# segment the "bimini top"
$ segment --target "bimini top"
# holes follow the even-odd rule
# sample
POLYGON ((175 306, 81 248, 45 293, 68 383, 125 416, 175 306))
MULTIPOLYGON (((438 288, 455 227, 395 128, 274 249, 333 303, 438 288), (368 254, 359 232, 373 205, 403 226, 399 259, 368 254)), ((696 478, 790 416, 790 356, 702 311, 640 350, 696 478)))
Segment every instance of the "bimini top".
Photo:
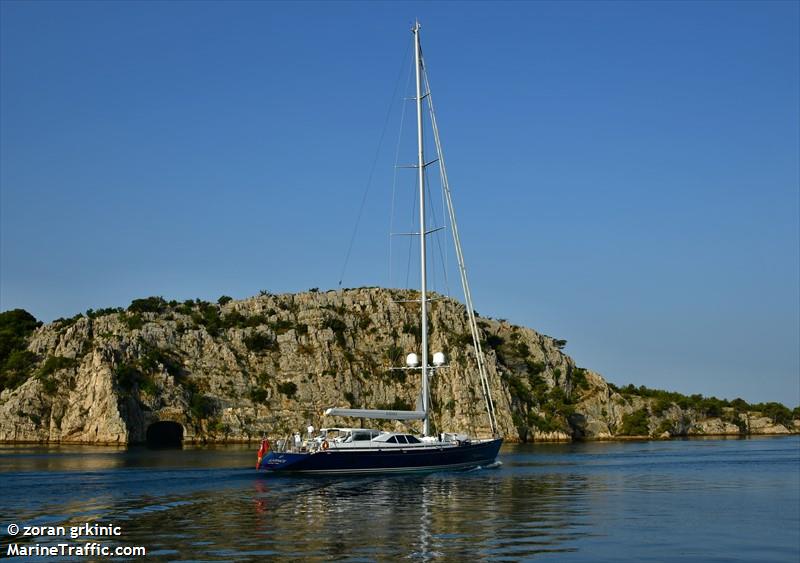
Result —
POLYGON ((421 420, 426 418, 426 413, 423 411, 391 410, 361 409, 337 408, 329 408, 323 413, 328 416, 339 416, 361 418, 380 419, 403 420, 421 420))

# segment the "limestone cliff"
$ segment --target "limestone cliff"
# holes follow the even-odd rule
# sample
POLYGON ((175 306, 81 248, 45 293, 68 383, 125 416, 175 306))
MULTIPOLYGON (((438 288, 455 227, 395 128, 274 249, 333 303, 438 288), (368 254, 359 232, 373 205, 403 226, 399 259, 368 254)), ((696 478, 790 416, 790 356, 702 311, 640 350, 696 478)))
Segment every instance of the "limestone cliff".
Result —
MULTIPOLYGON (((145 441, 149 426, 158 421, 173 421, 182 425, 185 441, 217 441, 255 440, 264 435, 279 436, 312 424, 318 426, 352 425, 355 421, 320 417, 326 406, 412 409, 420 390, 415 374, 391 368, 402 365, 406 354, 419 349, 419 318, 415 292, 371 288, 278 295, 266 294, 239 301, 223 298, 218 304, 196 301, 168 303, 159 298, 137 300, 127 309, 93 311, 36 328, 27 341, 28 367, 19 367, 13 382, 0 392, 0 441, 20 441, 127 444, 145 441)), ((632 428, 651 436, 704 434, 785 433, 798 430, 797 421, 791 429, 757 413, 731 409, 712 417, 691 406, 661 401, 616 389, 595 372, 579 368, 562 350, 564 342, 503 321, 481 318, 479 322, 501 432, 509 441, 610 438, 632 428)), ((434 426, 438 429, 488 435, 488 422, 474 371, 474 353, 464 305, 445 298, 433 302, 429 327, 431 351, 445 351, 449 364, 434 375, 431 384, 434 426)), ((400 422, 386 422, 386 427, 402 427, 400 422)))

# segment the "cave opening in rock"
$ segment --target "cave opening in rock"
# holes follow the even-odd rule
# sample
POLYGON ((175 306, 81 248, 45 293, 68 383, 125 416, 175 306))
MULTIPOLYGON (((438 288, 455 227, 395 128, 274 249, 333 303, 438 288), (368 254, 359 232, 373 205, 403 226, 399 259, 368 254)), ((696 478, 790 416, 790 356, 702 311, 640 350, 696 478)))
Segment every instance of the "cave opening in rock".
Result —
POLYGON ((179 448, 182 446, 183 434, 183 429, 182 425, 176 422, 168 421, 160 421, 150 425, 147 429, 146 434, 146 440, 147 446, 155 448, 179 448))

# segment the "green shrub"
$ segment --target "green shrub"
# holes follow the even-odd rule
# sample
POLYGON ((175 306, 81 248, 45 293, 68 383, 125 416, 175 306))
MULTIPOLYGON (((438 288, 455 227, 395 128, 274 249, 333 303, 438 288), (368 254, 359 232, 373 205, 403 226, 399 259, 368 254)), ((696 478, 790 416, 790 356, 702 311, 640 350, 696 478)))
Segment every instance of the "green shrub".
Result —
POLYGON ((0 364, 0 392, 4 389, 14 389, 26 381, 30 376, 37 359, 35 354, 27 350, 13 350, 6 359, 4 365, 0 364))
POLYGON ((22 309, 15 309, 0 313, 0 366, 4 363, 12 351, 26 348, 26 342, 31 333, 42 324, 33 315, 22 309))
POLYGON ((569 430, 564 421, 551 418, 544 417, 532 411, 528 413, 527 420, 527 425, 533 427, 542 432, 548 432, 567 431, 569 430))
POLYGON ((531 391, 523 382, 519 377, 512 373, 507 375, 505 378, 507 382, 509 391, 512 398, 516 399, 525 405, 530 407, 534 402, 534 397, 531 391))
POLYGON ((187 315, 191 315, 194 310, 194 301, 190 299, 183 302, 183 303, 175 307, 175 312, 187 315))
POLYGON ((229 425, 224 423, 220 420, 215 420, 208 425, 209 430, 216 433, 229 434, 231 429, 229 425))
POLYGON ((665 432, 669 432, 671 435, 674 431, 673 422, 668 419, 661 421, 661 422, 656 430, 655 435, 659 436, 665 432))
POLYGON ((115 369, 115 374, 118 385, 123 389, 130 392, 140 382, 142 375, 140 371, 133 365, 122 362, 117 365, 115 369))
POLYGON ((536 362, 526 358, 525 362, 526 368, 530 376, 534 376, 543 373, 546 369, 546 364, 542 362, 536 362))
POLYGON ((183 368, 182 363, 173 356, 171 352, 154 346, 145 346, 144 352, 138 360, 138 364, 141 369, 146 372, 156 372, 161 364, 167 372, 174 377, 180 377, 183 372, 183 368))
POLYGON ((532 392, 539 402, 545 401, 549 392, 549 387, 544 378, 540 375, 532 375, 528 374, 528 381, 532 392))
POLYGON ((222 295, 218 300, 217 303, 221 306, 223 306, 232 301, 234 299, 231 297, 226 295, 222 295))
POLYGON ((421 327, 420 323, 415 323, 404 323, 403 325, 402 332, 406 334, 412 335, 418 343, 421 339, 421 327))
POLYGON ((31 373, 36 356, 26 350, 28 340, 32 332, 42 324, 29 313, 22 309, 15 309, 0 313, 0 391, 7 388, 15 388, 28 379, 31 373))
POLYGON ((194 323, 198 326, 203 326, 210 336, 217 336, 224 327, 222 320, 220 316, 218 307, 207 302, 198 300, 196 303, 197 310, 192 312, 191 316, 194 323))
POLYGON ((294 328, 294 322, 287 320, 278 320, 270 324, 270 328, 278 335, 281 335, 286 333, 290 330, 294 328))
POLYGON ((74 368, 78 365, 78 361, 76 359, 59 356, 49 356, 39 370, 38 375, 41 377, 46 377, 62 369, 69 369, 74 368))
POLYGON ((655 402, 652 407, 652 411, 654 415, 661 416, 665 412, 671 408, 673 403, 666 397, 660 397, 655 402))
POLYGON ((262 388, 255 388, 250 390, 250 393, 249 393, 251 401, 258 403, 262 403, 266 401, 268 397, 268 391, 262 388))
POLYGON ((559 387, 553 387, 540 401, 540 408, 551 422, 560 424, 560 430, 569 431, 568 419, 575 413, 575 408, 570 397, 559 387))
POLYGON ((216 403, 212 398, 193 391, 190 398, 190 411, 195 418, 202 419, 207 418, 216 412, 216 403))
POLYGON ((221 326, 225 328, 243 328, 248 326, 248 318, 243 315, 237 310, 232 310, 221 318, 221 326))
POLYGON ((152 395, 156 395, 159 390, 154 379, 151 375, 147 374, 143 374, 140 379, 138 385, 139 390, 148 394, 152 395))
POLYGON ((129 315, 123 312, 119 314, 120 321, 130 330, 136 330, 140 329, 144 326, 145 322, 144 318, 138 313, 136 313, 129 315))
POLYGON ((277 347, 277 342, 270 336, 266 334, 257 332, 244 337, 244 343, 248 350, 256 354, 260 354, 270 350, 275 350, 277 347))
POLYGON ((723 416, 723 419, 736 425, 740 434, 748 434, 748 426, 746 417, 740 415, 742 414, 738 411, 734 410, 734 411, 727 413, 723 416))
POLYGON ((759 411, 765 416, 770 418, 775 424, 791 425, 793 417, 793 413, 785 405, 775 402, 769 402, 752 405, 753 410, 759 411))
POLYGON ((148 298, 134 299, 128 307, 128 311, 132 313, 161 313, 168 308, 167 302, 161 297, 146 297, 148 298))
MULTIPOLYGON (((732 408, 738 412, 756 411, 763 410, 766 404, 752 405, 740 398, 730 401, 713 397, 705 397, 700 394, 685 395, 680 393, 648 388, 642 385, 637 387, 631 384, 620 387, 609 384, 611 389, 627 397, 635 396, 657 399, 653 412, 658 412, 658 410, 669 402, 684 410, 693 409, 709 417, 718 417, 723 416, 725 408, 732 408)), ((778 403, 773 403, 770 412, 785 421, 786 407, 778 403)))
POLYGON ((577 367, 572 370, 570 374, 570 378, 575 387, 579 388, 588 389, 589 385, 586 375, 587 373, 587 369, 577 367))
POLYGON ((58 390, 58 382, 53 378, 49 376, 45 376, 39 375, 38 378, 41 382, 44 393, 51 396, 56 394, 58 390))
POLYGON ((402 384, 406 382, 407 378, 407 370, 403 369, 396 368, 390 369, 386 370, 381 373, 383 379, 391 381, 402 384))
POLYGON ((268 386, 272 378, 270 374, 264 371, 262 371, 257 374, 256 379, 259 385, 263 387, 268 386))
MULTIPOLYGON (((489 334, 486 338, 486 344, 493 349, 497 350, 501 346, 503 345, 505 341, 501 336, 494 334, 489 334)), ((471 334, 470 337, 471 340, 471 334)))
POLYGON ((57 324, 59 332, 63 331, 67 328, 75 324, 79 320, 84 317, 82 313, 79 313, 74 316, 67 318, 59 318, 53 321, 53 324, 57 324))
POLYGON ((277 387, 278 391, 283 394, 288 398, 293 398, 297 391, 297 385, 293 382, 280 382, 277 387))
POLYGON ((332 317, 325 317, 322 323, 322 328, 332 329, 337 343, 341 347, 346 347, 345 333, 347 329, 346 323, 338 318, 332 317))
POLYGON ((711 417, 720 417, 723 411, 722 408, 728 405, 728 401, 722 401, 714 397, 702 398, 698 406, 701 411, 705 413, 706 416, 711 417))
POLYGON ((249 317, 244 315, 237 310, 233 310, 222 317, 219 321, 220 328, 228 329, 231 328, 253 328, 267 324, 267 320, 265 316, 261 314, 254 315, 249 317))
POLYGON ((649 419, 647 410, 643 408, 623 416, 620 430, 620 434, 628 436, 632 436, 649 435, 649 429, 648 425, 649 419))
POLYGON ((455 346, 457 348, 464 348, 474 345, 472 334, 471 332, 467 332, 454 336, 452 339, 451 345, 455 346))
POLYGON ((736 398, 730 402, 730 406, 736 410, 740 412, 744 412, 748 410, 750 406, 747 402, 740 398, 736 398))

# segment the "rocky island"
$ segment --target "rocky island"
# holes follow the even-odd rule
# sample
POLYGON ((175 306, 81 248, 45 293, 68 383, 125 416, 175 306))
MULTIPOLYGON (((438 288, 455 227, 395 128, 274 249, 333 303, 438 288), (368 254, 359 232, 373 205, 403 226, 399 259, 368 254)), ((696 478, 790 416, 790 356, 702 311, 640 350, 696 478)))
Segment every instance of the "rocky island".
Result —
MULTIPOLYGON (((419 349, 420 330, 415 291, 362 288, 334 291, 276 295, 265 291, 244 301, 223 296, 215 303, 198 300, 179 302, 156 297, 134 300, 128 308, 94 310, 44 325, 21 309, 0 313, 0 441, 126 445, 172 436, 181 441, 207 443, 259 440, 263 435, 279 437, 310 424, 317 426, 353 425, 353 421, 323 418, 321 412, 329 406, 410 409, 419 393, 419 379, 393 367, 402 365, 405 354, 419 349)), ((800 408, 793 411, 778 403, 752 405, 741 399, 730 401, 696 395, 689 396, 630 385, 618 388, 591 370, 580 367, 562 351, 566 342, 499 319, 478 319, 501 433, 510 441, 539 441, 716 435, 785 434, 800 432, 800 408)), ((470 356, 475 356, 464 305, 445 297, 433 304, 429 326, 431 350, 446 352, 449 366, 437 371, 431 382, 434 427, 478 435, 490 433, 470 356)), ((402 423, 386 421, 387 428, 402 423)))

